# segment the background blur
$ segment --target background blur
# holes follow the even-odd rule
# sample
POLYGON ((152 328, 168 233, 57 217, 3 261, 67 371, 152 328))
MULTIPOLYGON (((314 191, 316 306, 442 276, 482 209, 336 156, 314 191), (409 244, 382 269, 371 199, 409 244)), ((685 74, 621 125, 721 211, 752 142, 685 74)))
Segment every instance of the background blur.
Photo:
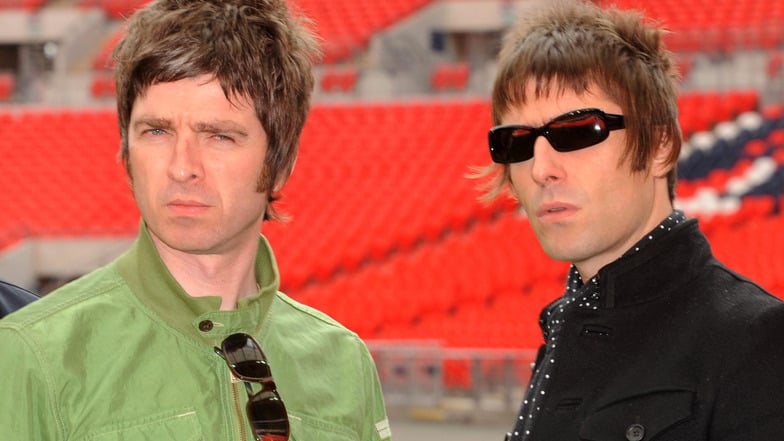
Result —
MULTIPOLYGON (((549 261, 538 246, 527 222, 508 198, 480 204, 477 182, 465 178, 471 167, 489 163, 485 136, 490 126, 489 99, 500 37, 522 3, 542 0, 290 0, 310 17, 323 40, 325 59, 318 65, 314 107, 304 132, 296 171, 285 189, 281 208, 291 216, 291 222, 266 224, 263 229, 277 253, 284 292, 335 317, 368 341, 378 365, 397 439, 402 441, 447 436, 456 439, 501 439, 518 410, 534 350, 542 339, 536 322, 540 308, 561 294, 568 264, 549 261)), ((145 0, 0 0, 0 278, 43 293, 114 259, 135 238, 140 220, 117 156, 119 141, 114 104, 110 51, 121 34, 121 21, 145 0)), ((679 106, 686 144, 679 166, 678 207, 699 218, 718 258, 779 296, 784 296, 784 7, 781 0, 617 0, 618 7, 640 9, 670 30, 666 40, 683 76, 679 106)))

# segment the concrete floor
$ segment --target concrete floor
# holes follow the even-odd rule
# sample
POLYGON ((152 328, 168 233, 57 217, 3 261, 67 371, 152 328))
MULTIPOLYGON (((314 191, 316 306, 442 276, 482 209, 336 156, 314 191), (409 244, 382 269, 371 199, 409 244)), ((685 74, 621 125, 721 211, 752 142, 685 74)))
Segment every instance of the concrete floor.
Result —
POLYGON ((462 441, 502 441, 505 435, 511 428, 513 421, 505 422, 478 422, 474 423, 453 421, 445 422, 419 421, 410 419, 393 417, 390 421, 393 441, 428 441, 439 440, 462 441))

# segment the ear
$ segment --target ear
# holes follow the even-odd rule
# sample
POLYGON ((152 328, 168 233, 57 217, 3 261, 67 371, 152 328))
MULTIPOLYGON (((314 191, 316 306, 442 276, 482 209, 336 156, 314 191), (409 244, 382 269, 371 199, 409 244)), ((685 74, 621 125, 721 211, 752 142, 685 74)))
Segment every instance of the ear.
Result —
POLYGON ((672 169, 674 165, 671 156, 673 146, 669 143, 662 143, 656 148, 651 165, 651 172, 654 177, 659 178, 665 178, 672 169))

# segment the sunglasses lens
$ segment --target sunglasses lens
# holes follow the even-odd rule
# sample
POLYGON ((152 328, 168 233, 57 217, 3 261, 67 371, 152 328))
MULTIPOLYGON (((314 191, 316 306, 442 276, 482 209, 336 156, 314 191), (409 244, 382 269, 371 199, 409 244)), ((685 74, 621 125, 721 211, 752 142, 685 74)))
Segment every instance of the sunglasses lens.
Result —
POLYGON ((595 145, 605 140, 608 136, 609 132, 604 121, 599 115, 593 114, 586 114, 577 116, 573 118, 553 121, 549 126, 549 130, 546 136, 553 148, 561 152, 566 152, 573 151, 595 145))
POLYGON ((582 109, 563 114, 541 127, 537 128, 515 125, 504 125, 495 127, 490 130, 488 139, 492 160, 497 163, 508 164, 526 161, 533 158, 535 141, 538 136, 544 136, 555 150, 561 152, 569 152, 596 145, 608 138, 610 131, 625 128, 623 115, 607 114, 598 109, 582 109))
POLYGON ((531 129, 516 127, 499 127, 492 130, 489 135, 489 141, 491 156, 492 160, 497 163, 505 164, 525 161, 533 157, 533 143, 535 136, 531 129))
POLYGON ((263 391, 253 396, 253 397, 247 404, 247 414, 257 439, 263 441, 285 441, 289 439, 290 428, 286 410, 282 401, 275 391, 263 391))
POLYGON ((232 367, 236 375, 242 380, 257 381, 265 381, 271 377, 271 371, 263 352, 256 342, 249 336, 242 334, 233 334, 224 340, 222 347, 223 354, 232 367))

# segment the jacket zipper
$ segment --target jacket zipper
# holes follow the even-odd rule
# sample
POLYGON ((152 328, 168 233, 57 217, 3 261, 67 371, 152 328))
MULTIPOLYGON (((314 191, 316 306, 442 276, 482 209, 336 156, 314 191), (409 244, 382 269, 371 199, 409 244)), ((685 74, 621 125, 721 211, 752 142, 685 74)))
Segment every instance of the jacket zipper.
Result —
POLYGON ((234 405, 235 411, 237 418, 234 420, 239 422, 240 441, 244 441, 248 440, 246 432, 245 418, 240 400, 239 393, 237 392, 238 386, 237 388, 238 383, 235 379, 231 373, 229 373, 230 377, 230 383, 234 405))

